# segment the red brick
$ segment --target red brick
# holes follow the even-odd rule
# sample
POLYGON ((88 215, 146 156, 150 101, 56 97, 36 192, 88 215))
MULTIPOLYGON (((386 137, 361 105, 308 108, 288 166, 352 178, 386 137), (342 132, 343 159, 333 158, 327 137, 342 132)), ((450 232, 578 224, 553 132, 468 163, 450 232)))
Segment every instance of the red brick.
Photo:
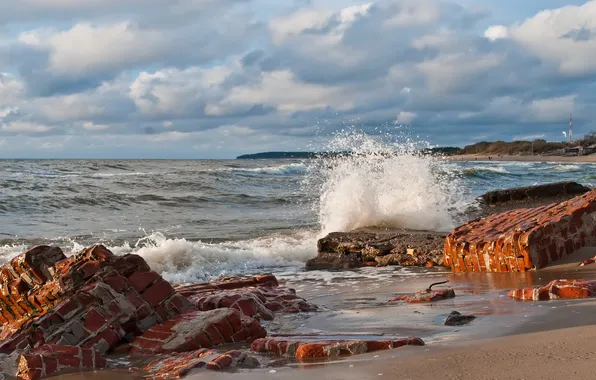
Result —
POLYGON ((162 279, 158 281, 149 287, 141 296, 144 300, 148 302, 152 307, 155 307, 165 300, 170 296, 176 292, 171 285, 167 282, 162 279))
POLYGON ((155 272, 152 271, 148 272, 137 272, 132 274, 128 279, 129 282, 138 293, 142 293, 145 289, 155 282, 161 279, 161 276, 155 272))

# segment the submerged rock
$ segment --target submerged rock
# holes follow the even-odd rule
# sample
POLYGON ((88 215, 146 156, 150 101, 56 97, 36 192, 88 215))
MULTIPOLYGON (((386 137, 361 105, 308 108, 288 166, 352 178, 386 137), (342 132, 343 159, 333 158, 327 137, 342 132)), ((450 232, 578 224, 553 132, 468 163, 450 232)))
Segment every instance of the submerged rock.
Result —
POLYGON ((180 378, 186 376, 192 369, 204 367, 211 370, 224 370, 230 368, 255 368, 260 365, 257 359, 239 350, 233 350, 222 353, 213 350, 205 349, 201 349, 192 352, 168 355, 157 359, 144 367, 142 370, 150 374, 143 377, 152 380, 163 380, 175 378, 180 378))
POLYGON ((449 288, 440 290, 432 290, 432 287, 438 285, 443 284, 449 282, 447 281, 440 282, 432 284, 426 289, 422 291, 412 294, 400 295, 388 301, 390 303, 394 302, 421 303, 425 303, 438 301, 456 297, 453 289, 449 288))
POLYGON ((533 208, 519 209, 471 221, 455 229, 445 240, 445 265, 450 266, 453 272, 521 272, 542 268, 553 262, 586 246, 596 243, 596 189, 564 202, 533 208))
POLYGON ((463 315, 457 311, 452 311, 448 317, 447 318, 444 324, 447 326, 461 326, 469 323, 475 319, 476 317, 472 315, 463 315))
POLYGON ((252 344, 251 350, 255 352, 272 354, 278 356, 295 359, 299 361, 349 355, 363 354, 369 352, 392 349, 408 345, 420 346, 424 346, 424 342, 421 338, 412 337, 393 340, 378 341, 366 340, 334 340, 312 341, 285 340, 274 338, 268 338, 255 340, 252 344))
POLYGON ((540 287, 518 289, 509 291, 507 296, 517 299, 527 301, 527 300, 534 301, 552 300, 559 299, 578 299, 596 297, 596 280, 553 280, 547 285, 540 287))
POLYGON ((317 242, 318 255, 306 263, 306 269, 341 269, 358 268, 364 266, 381 266, 394 265, 427 267, 439 265, 443 265, 443 255, 444 235, 430 233, 400 232, 384 230, 375 232, 360 231, 331 233, 317 242))

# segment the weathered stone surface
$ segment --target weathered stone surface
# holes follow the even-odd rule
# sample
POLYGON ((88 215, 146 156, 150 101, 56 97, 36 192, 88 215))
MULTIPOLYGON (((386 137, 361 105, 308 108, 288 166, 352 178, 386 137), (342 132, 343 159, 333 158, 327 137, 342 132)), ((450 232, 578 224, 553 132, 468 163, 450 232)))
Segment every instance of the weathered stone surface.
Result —
POLYGON ((443 256, 442 251, 444 243, 444 235, 427 233, 384 231, 371 232, 363 231, 355 231, 353 232, 335 232, 328 235, 318 241, 318 256, 308 261, 306 265, 307 269, 346 269, 372 265, 379 266, 393 265, 410 266, 434 266, 443 264, 443 256))
POLYGON ((476 317, 472 315, 463 315, 460 313, 456 311, 452 311, 448 317, 447 318, 444 324, 447 326, 461 326, 469 323, 475 319, 476 317))
POLYGON ((560 182, 508 189, 491 191, 484 194, 481 198, 486 204, 493 205, 501 203, 512 202, 533 199, 544 199, 562 197, 573 197, 590 191, 591 189, 576 182, 568 181, 560 182))
POLYGON ((81 371, 99 369, 106 367, 106 361, 99 353, 94 350, 71 346, 47 345, 43 345, 28 352, 21 355, 18 359, 18 371, 16 375, 19 379, 28 380, 41 379, 62 372, 81 371))
POLYGON ((389 302, 396 302, 419 303, 426 303, 438 301, 456 297, 455 296, 455 292, 451 289, 443 289, 445 290, 427 291, 427 290, 419 292, 413 294, 403 295, 398 296, 388 301, 389 302))
POLYGON ((424 342, 419 338, 412 337, 393 340, 380 341, 364 340, 337 340, 309 341, 285 340, 274 338, 257 339, 251 344, 251 351, 262 353, 268 353, 283 357, 292 358, 301 361, 306 360, 340 356, 361 354, 374 351, 392 349, 408 345, 423 346, 424 342))
POLYGON ((453 272, 516 272, 542 268, 550 263, 570 254, 583 247, 596 243, 596 191, 592 191, 561 203, 527 209, 519 209, 474 220, 457 228, 445 239, 444 252, 444 264, 451 267, 453 272))
POLYGON ((142 354, 146 355, 153 354, 191 351, 203 348, 209 348, 227 343, 242 342, 251 342, 255 339, 265 337, 267 332, 257 321, 249 317, 243 316, 236 309, 223 308, 206 311, 190 311, 152 327, 143 334, 135 339, 131 344, 131 354, 142 354))
POLYGON ((508 295, 514 299, 536 301, 563 299, 576 299, 596 297, 596 280, 553 280, 548 284, 541 287, 517 289, 509 292, 508 295))
POLYGON ((280 286, 274 275, 265 275, 256 277, 243 277, 189 285, 177 286, 176 290, 187 297, 194 306, 203 311, 219 308, 232 308, 238 310, 247 316, 265 320, 273 320, 275 312, 289 313, 312 312, 319 310, 316 306, 297 296, 294 289, 280 286))
POLYGON ((223 370, 231 368, 255 368, 260 365, 257 359, 239 350, 233 350, 222 353, 207 349, 201 349, 192 352, 176 354, 172 354, 161 357, 144 367, 142 370, 149 374, 144 377, 151 380, 162 380, 185 377, 191 370, 198 368, 206 368, 212 370, 223 370))
MULTIPOLYGON (((186 311, 195 309, 185 297, 176 293, 170 284, 163 280, 159 274, 151 271, 143 259, 135 255, 115 256, 103 246, 98 245, 55 263, 53 267, 46 265, 50 261, 39 259, 35 262, 46 264, 45 275, 27 288, 16 288, 3 292, 0 298, 0 314, 15 317, 12 321, 3 325, 0 353, 9 353, 16 350, 48 344, 77 346, 92 348, 101 353, 107 352, 122 341, 141 334, 150 327, 186 311)), ((15 262, 28 262, 29 251, 19 256, 2 268, 2 272, 10 274, 15 262)), ((32 272, 45 273, 36 267, 22 273, 19 278, 33 278, 32 272)), ((4 276, 2 286, 7 283, 4 276)), ((47 249, 39 255, 46 255, 47 249)), ((54 253, 54 257, 61 256, 54 253)))

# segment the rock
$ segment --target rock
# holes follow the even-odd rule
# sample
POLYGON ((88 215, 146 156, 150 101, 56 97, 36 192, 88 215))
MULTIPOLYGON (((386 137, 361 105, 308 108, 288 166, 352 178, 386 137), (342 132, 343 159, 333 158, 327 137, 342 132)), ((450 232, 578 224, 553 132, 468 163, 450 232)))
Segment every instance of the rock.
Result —
POLYGON ((19 379, 30 380, 45 378, 60 373, 76 371, 85 371, 104 368, 106 367, 106 362, 96 350, 70 346, 48 345, 43 345, 20 355, 18 359, 18 371, 16 375, 19 379))
POLYGON ((264 275, 257 278, 247 277, 236 278, 235 281, 228 279, 189 285, 177 286, 176 290, 187 297, 194 306, 201 310, 210 310, 218 308, 234 308, 246 315, 257 319, 272 320, 275 312, 289 313, 306 312, 313 312, 318 310, 317 306, 309 303, 302 298, 298 297, 293 289, 281 286, 273 275, 264 275))
POLYGON ((377 266, 396 265, 407 266, 443 265, 443 255, 444 235, 428 233, 406 232, 399 232, 387 230, 372 232, 364 231, 342 232, 331 233, 318 241, 318 256, 306 262, 306 269, 347 269, 373 265, 375 261, 377 266))
POLYGON ((536 301, 563 299, 578 299, 596 297, 596 280, 553 280, 548 284, 541 287, 517 289, 508 292, 508 296, 514 298, 514 299, 536 301))
POLYGON ((242 342, 251 342, 255 339, 265 337, 267 332, 259 323, 250 317, 242 316, 240 312, 234 309, 223 308, 209 311, 190 311, 152 327, 132 342, 130 353, 134 355, 143 355, 192 351, 202 348, 209 348, 227 343, 242 342))
POLYGON ((362 340, 335 340, 313 341, 284 340, 273 338, 258 339, 253 342, 251 346, 251 351, 262 353, 269 353, 278 356, 290 358, 294 358, 299 361, 314 359, 347 355, 354 355, 381 350, 393 349, 407 345, 423 346, 424 342, 419 338, 412 337, 393 340, 380 341, 362 340))
POLYGON ((444 324, 447 326, 461 326, 469 323, 475 319, 476 317, 472 315, 463 315, 460 313, 456 311, 452 311, 448 317, 447 318, 444 324))
POLYGON ((519 209, 471 221, 455 229, 445 240, 444 257, 445 265, 450 266, 453 272, 522 272, 534 269, 539 269, 583 247, 596 243, 596 191, 591 191, 582 195, 561 203, 533 208, 519 209))
POLYGON ((502 203, 527 200, 530 199, 545 199, 563 197, 570 198, 590 191, 591 189, 578 183, 570 181, 561 182, 537 185, 533 186, 491 191, 484 194, 481 198, 486 204, 491 205, 502 203))
POLYGON ((2 325, 0 345, 0 353, 7 353, 47 344, 92 348, 100 353, 105 353, 120 343, 141 334, 155 324, 176 316, 185 311, 195 309, 186 298, 175 292, 171 285, 162 279, 160 275, 150 270, 144 260, 136 255, 115 256, 103 246, 96 245, 68 258, 56 262, 53 258, 61 258, 56 250, 34 248, 42 258, 35 260, 30 258, 32 250, 18 256, 0 270, 5 275, 0 282, 4 293, 0 300, 0 313, 7 322, 2 325), (24 280, 28 287, 9 285, 24 280), (48 261, 48 252, 52 252, 52 259, 48 261))
POLYGON ((224 370, 230 368, 256 368, 260 365, 258 360, 244 352, 237 350, 233 350, 222 353, 207 349, 202 349, 181 354, 171 354, 157 359, 143 368, 143 371, 149 374, 143 377, 152 380, 164 380, 174 378, 180 378, 186 376, 192 369, 204 367, 211 370, 224 370))
POLYGON ((447 283, 449 281, 445 281, 432 284, 427 289, 413 294, 401 295, 388 301, 389 302, 396 302, 419 303, 425 303, 438 301, 456 297, 453 289, 450 288, 441 290, 433 291, 432 287, 436 285, 447 283))

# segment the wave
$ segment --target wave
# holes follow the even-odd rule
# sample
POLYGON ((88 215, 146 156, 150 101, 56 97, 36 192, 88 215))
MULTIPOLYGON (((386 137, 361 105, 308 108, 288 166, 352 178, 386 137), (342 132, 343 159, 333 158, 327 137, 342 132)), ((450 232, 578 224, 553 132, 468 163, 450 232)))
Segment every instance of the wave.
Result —
POLYGON ((500 166, 488 166, 486 167, 480 166, 477 167, 465 168, 462 172, 464 176, 469 177, 476 177, 495 176, 508 175, 512 174, 504 167, 500 166))
POLYGON ((466 203, 460 190, 462 182, 455 171, 451 170, 451 165, 440 159, 416 154, 415 144, 406 141, 393 143, 385 142, 358 132, 352 132, 336 136, 329 144, 332 151, 352 151, 353 155, 314 161, 303 184, 305 191, 314 191, 313 206, 318 213, 321 228, 324 233, 336 231, 347 231, 363 227, 375 226, 446 231, 454 227, 454 209, 462 208, 466 203))
MULTIPOLYGON (((106 244, 107 248, 117 255, 132 253, 142 256, 150 266, 167 280, 174 283, 185 283, 203 281, 224 276, 260 273, 275 268, 290 267, 294 269, 303 268, 305 260, 316 256, 316 240, 320 237, 315 231, 301 231, 288 235, 276 235, 247 240, 212 243, 188 240, 181 238, 170 238, 159 232, 149 234, 139 239, 133 245, 128 242, 116 245, 106 244)), ((0 264, 6 263, 13 257, 31 247, 24 243, 0 245, 0 264)), ((60 246, 68 257, 86 247, 73 239, 68 239, 60 246)))
POLYGON ((572 164, 559 164, 550 167, 542 168, 541 170, 551 171, 568 172, 579 171, 583 169, 580 165, 572 164))
POLYGON ((303 163, 291 163, 277 166, 272 166, 252 168, 230 167, 223 169, 214 169, 217 171, 229 171, 239 173, 254 173, 270 175, 293 175, 302 174, 306 173, 307 169, 307 165, 303 163))

